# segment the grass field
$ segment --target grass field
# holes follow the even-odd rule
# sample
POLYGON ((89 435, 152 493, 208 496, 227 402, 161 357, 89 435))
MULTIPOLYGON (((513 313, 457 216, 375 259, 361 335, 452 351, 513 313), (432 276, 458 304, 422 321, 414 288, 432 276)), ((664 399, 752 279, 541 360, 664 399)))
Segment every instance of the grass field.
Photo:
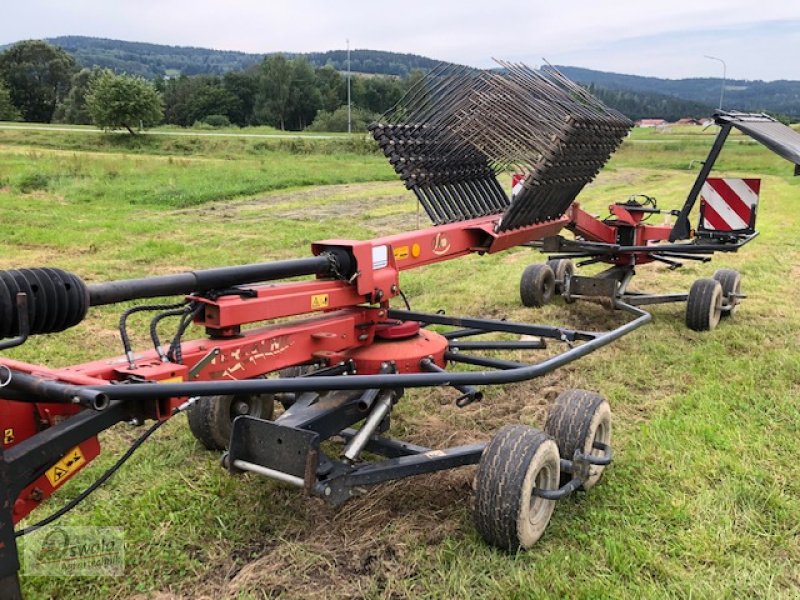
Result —
MULTIPOLYGON (((599 487, 561 502, 544 537, 532 551, 511 556, 484 545, 470 522, 472 467, 379 487, 335 511, 282 485, 253 476, 229 477, 218 465, 218 455, 200 450, 182 416, 166 424, 107 485, 61 521, 65 524, 123 526, 128 544, 124 578, 22 578, 28 598, 350 598, 535 598, 800 597, 800 444, 800 310, 800 181, 790 178, 791 166, 736 135, 719 162, 718 174, 763 176, 759 238, 737 255, 721 256, 712 265, 692 263, 675 272, 657 265, 640 269, 636 287, 661 292, 687 290, 693 280, 725 265, 742 271, 747 298, 738 314, 708 334, 685 329, 681 304, 653 307, 654 323, 542 380, 487 390, 484 402, 456 411, 448 391, 406 393, 393 421, 393 434, 433 447, 486 439, 504 423, 542 424, 548 401, 559 391, 574 386, 597 390, 610 400, 614 414, 615 461, 599 487)), ((307 255, 311 241, 333 237, 364 238, 417 227, 416 205, 380 155, 368 151, 360 140, 304 142, 221 139, 140 138, 0 130, 0 268, 58 265, 92 281, 307 255)), ((556 304, 537 311, 521 308, 516 287, 524 266, 543 259, 525 248, 498 255, 467 258, 403 274, 403 286, 415 309, 603 329, 624 319, 592 304, 556 304)), ((712 137, 707 133, 636 131, 581 200, 596 211, 635 192, 656 196, 663 207, 680 205, 695 175, 688 162, 704 158, 712 137)), ((84 325, 57 336, 35 339, 8 355, 58 366, 120 353, 115 309, 93 309, 84 325)), ((34 519, 72 499, 121 453, 140 431, 121 424, 101 437, 106 452, 64 488, 34 519)))

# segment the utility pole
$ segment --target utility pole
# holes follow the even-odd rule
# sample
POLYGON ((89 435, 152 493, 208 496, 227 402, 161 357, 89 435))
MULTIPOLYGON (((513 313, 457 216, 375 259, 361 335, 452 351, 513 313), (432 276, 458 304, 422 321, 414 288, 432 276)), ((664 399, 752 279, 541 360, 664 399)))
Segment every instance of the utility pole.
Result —
POLYGON ((708 55, 704 55, 705 58, 717 61, 723 64, 723 73, 721 89, 720 94, 719 109, 722 110, 723 105, 724 93, 726 81, 726 64, 724 60, 720 58, 708 55))
POLYGON ((350 50, 349 37, 346 41, 347 45, 347 95, 348 117, 348 134, 352 133, 351 106, 351 77, 350 54, 350 50))

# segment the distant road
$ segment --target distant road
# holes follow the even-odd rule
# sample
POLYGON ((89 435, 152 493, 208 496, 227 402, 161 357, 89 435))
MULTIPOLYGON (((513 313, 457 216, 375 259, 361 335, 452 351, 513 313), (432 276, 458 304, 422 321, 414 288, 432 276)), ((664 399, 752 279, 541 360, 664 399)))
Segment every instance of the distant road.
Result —
MULTIPOLYGON (((281 139, 346 139, 348 134, 293 134, 289 133, 273 134, 242 133, 232 132, 184 131, 162 130, 153 130, 137 133, 141 135, 152 135, 198 137, 227 137, 250 138, 281 139)), ((33 125, 4 125, 0 125, 0 130, 23 130, 69 132, 80 133, 105 133, 101 130, 88 128, 33 125)), ((113 133, 129 135, 127 131, 118 130, 113 133)))

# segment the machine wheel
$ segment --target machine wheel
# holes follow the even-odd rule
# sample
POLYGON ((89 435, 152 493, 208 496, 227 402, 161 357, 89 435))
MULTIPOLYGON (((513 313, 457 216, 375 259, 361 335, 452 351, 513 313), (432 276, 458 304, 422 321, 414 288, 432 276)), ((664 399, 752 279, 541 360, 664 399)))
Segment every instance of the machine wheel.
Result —
POLYGON ((546 264, 531 264, 523 272, 520 282, 520 295, 523 306, 535 308, 544 306, 551 301, 555 291, 555 275, 552 269, 546 264))
POLYGON ((731 308, 721 310, 721 316, 726 317, 734 315, 739 308, 740 300, 736 295, 740 294, 741 290, 741 275, 738 271, 731 269, 719 269, 713 275, 713 279, 719 282, 722 288, 722 294, 726 304, 731 308))
POLYGON ((274 411, 274 399, 272 394, 250 395, 243 394, 239 395, 222 395, 203 397, 199 398, 187 413, 188 421, 190 429, 195 438, 209 450, 226 450, 229 444, 233 420, 240 415, 248 415, 264 419, 271 419, 274 411))
POLYGON ((558 259, 554 260, 550 260, 546 263, 553 271, 555 278, 555 293, 559 295, 563 295, 565 288, 565 281, 574 274, 574 266, 572 261, 568 259, 558 259))
POLYGON ((720 321, 723 293, 721 283, 713 279, 704 278, 696 280, 690 290, 687 301, 686 320, 687 327, 695 331, 706 331, 713 330, 720 321))
POLYGON ((476 528, 485 540, 492 545, 511 551, 530 547, 541 537, 551 517, 556 502, 531 495, 533 488, 558 489, 560 466, 558 449, 554 441, 542 431, 522 425, 504 426, 497 432, 482 454, 476 478, 476 493, 473 517, 476 528))
MULTIPOLYGON (((578 389, 569 389, 559 394, 550 409, 545 425, 545 432, 555 440, 561 457, 568 460, 572 459, 576 451, 589 455, 602 456, 604 451, 593 448, 594 441, 611 444, 611 412, 609 404, 602 396, 594 392, 578 389)), ((589 478, 582 484, 582 489, 587 490, 596 485, 602 476, 605 466, 591 465, 589 478)), ((563 485, 571 479, 571 474, 563 473, 559 484, 563 485)))

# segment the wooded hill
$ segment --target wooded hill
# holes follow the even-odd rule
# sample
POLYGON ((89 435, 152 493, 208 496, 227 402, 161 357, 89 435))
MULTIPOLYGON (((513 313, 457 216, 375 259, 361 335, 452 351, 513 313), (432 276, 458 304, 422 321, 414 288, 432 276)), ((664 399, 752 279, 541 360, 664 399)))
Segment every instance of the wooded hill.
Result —
MULTIPOLYGON (((574 81, 600 89, 630 92, 638 94, 654 94, 666 97, 676 98, 701 105, 716 107, 719 102, 721 79, 714 78, 663 79, 598 71, 568 66, 556 67, 574 81)), ((727 79, 725 88, 724 107, 757 112, 764 111, 796 117, 800 117, 800 81, 780 80, 767 82, 758 80, 741 80, 727 79)))
MULTIPOLYGON (((268 55, 190 47, 173 46, 76 36, 64 36, 47 40, 72 54, 80 66, 110 68, 116 72, 138 75, 151 79, 184 75, 216 75, 255 68, 268 55)), ((647 118, 663 118, 672 121, 685 116, 701 117, 710 115, 719 102, 720 78, 667 79, 620 74, 566 66, 558 66, 567 76, 587 86, 606 103, 634 119, 647 118)), ((800 118, 800 82, 787 80, 768 82, 761 81, 727 80, 724 107, 752 111, 760 111, 800 118)), ((438 64, 436 60, 418 55, 359 49, 351 50, 351 69, 355 72, 403 77, 414 70, 428 70, 438 64)), ((302 54, 285 53, 288 58, 303 57, 314 67, 330 66, 341 71, 346 68, 346 52, 342 49, 333 51, 302 54)))
MULTIPOLYGON (((78 36, 63 36, 45 40, 71 53, 81 66, 89 67, 96 66, 152 79, 180 75, 219 75, 229 71, 242 70, 261 62, 266 55, 201 48, 162 45, 78 36)), ((359 49, 353 49, 351 53, 351 71, 384 75, 403 76, 416 69, 429 70, 440 61, 418 55, 359 49)), ((339 70, 346 70, 347 53, 344 49, 301 54, 295 53, 281 53, 290 58, 303 56, 314 66, 330 65, 339 70)))

